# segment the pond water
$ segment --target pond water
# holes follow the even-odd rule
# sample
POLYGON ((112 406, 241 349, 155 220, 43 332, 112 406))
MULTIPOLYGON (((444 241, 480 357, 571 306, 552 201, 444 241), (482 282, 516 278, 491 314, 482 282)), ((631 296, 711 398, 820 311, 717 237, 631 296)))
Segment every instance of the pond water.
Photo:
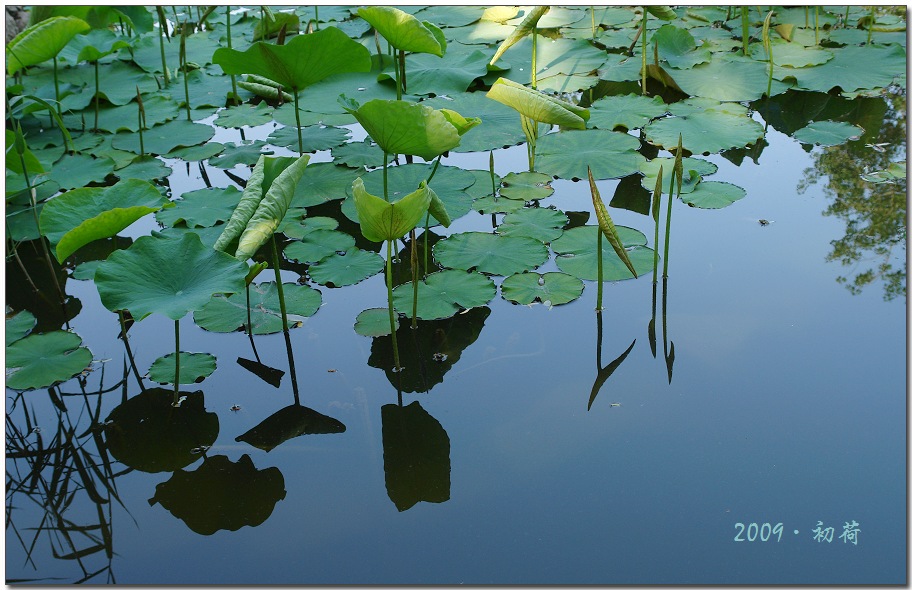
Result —
MULTIPOLYGON (((97 362, 80 377, 25 392, 7 387, 7 484, 6 583, 246 584, 907 584, 905 177, 880 184, 860 177, 906 159, 905 77, 858 98, 797 89, 746 102, 743 117, 766 128, 761 141, 696 157, 718 167, 709 179, 743 187, 745 196, 722 208, 695 207, 675 198, 668 238, 663 195, 659 246, 639 173, 596 180, 615 225, 640 231, 668 262, 668 279, 647 273, 637 279, 605 281, 598 313, 596 281, 585 279, 582 294, 570 303, 520 305, 503 297, 504 276, 487 273, 499 288, 489 302, 438 320, 401 321, 398 339, 403 371, 394 372, 390 338, 361 336, 353 328, 360 313, 388 302, 383 271, 343 288, 315 282, 310 267, 284 258, 285 287, 301 279, 322 294, 320 309, 288 332, 253 336, 203 330, 189 313, 180 320, 180 350, 216 356, 218 368, 200 383, 181 386, 182 408, 170 408, 172 386, 155 384, 146 375, 156 359, 174 351, 174 321, 156 312, 129 327, 130 352, 143 384, 131 373, 117 315, 105 309, 93 280, 75 280, 74 268, 162 228, 151 215, 74 255, 59 274, 69 301, 64 322, 36 241, 19 243, 19 255, 51 302, 35 297, 15 261, 7 257, 7 311, 30 310, 37 318, 36 333, 67 329, 78 334, 97 362), (826 119, 859 126, 859 138, 823 148, 793 138, 797 130, 826 119), (289 380, 288 345, 295 362, 297 392, 289 380)), ((552 195, 525 204, 567 213, 570 227, 597 224, 589 183, 564 177, 551 178, 552 195)), ((161 184, 173 199, 201 188, 239 186, 220 166, 172 157, 161 158, 173 171, 161 184)), ((306 218, 333 217, 360 249, 387 255, 381 244, 368 242, 345 213, 342 196, 307 206, 306 218)), ((448 228, 432 227, 435 239, 502 228, 506 215, 469 210, 448 228)), ((215 129, 214 143, 265 140, 282 125, 270 120, 262 125, 215 129)), ((525 143, 492 151, 498 177, 529 170, 525 143)), ((444 156, 442 165, 480 171, 477 183, 487 183, 489 149, 444 156)), ((585 103, 637 91, 637 73, 629 81, 604 83, 576 94, 585 103)), ((244 50, 260 13, 233 22, 244 50)), ((674 155, 643 140, 639 152, 649 159, 674 155)), ((308 170, 340 153, 326 148, 313 153, 308 170)), ((535 272, 562 272, 553 250, 535 272)), ((214 108, 193 114, 201 124, 218 124, 214 108)), ((687 96, 650 86, 670 104, 687 96)), ((254 161, 227 169, 246 180, 254 161)), ((395 283, 410 281, 406 254, 395 283)), ((351 144, 368 135, 349 121, 351 144)), ((296 155, 293 144, 272 147, 276 155, 296 155)), ((603 34, 625 30, 615 14, 603 34)), ((489 60, 503 34, 482 46, 489 60)), ((873 47, 901 47, 892 37, 873 47)), ((275 280, 269 268, 255 282, 275 280)))

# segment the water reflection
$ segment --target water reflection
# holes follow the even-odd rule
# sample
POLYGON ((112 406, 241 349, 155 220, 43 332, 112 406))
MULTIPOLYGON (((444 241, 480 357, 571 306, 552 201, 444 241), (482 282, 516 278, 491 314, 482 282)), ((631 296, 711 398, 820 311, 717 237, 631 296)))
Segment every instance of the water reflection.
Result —
POLYGON ((159 503, 196 533, 210 536, 219 530, 236 531, 244 526, 256 527, 266 521, 272 513, 276 504, 286 496, 284 477, 278 468, 271 467, 258 471, 249 456, 244 453, 236 464, 224 456, 207 457, 199 468, 192 472, 176 471, 169 480, 157 485, 154 496, 149 501, 150 506, 159 503))
POLYGON ((632 350, 636 342, 635 338, 624 352, 607 365, 602 367, 603 312, 596 311, 597 327, 597 335, 596 358, 597 375, 592 387, 586 411, 590 410, 595 399, 604 384, 607 380, 623 362, 632 350))
POLYGON ((294 404, 281 409, 250 430, 236 438, 236 442, 245 442, 255 447, 268 452, 284 442, 296 437, 309 434, 328 434, 345 432, 346 428, 344 424, 334 418, 319 413, 314 410, 298 404, 294 404))

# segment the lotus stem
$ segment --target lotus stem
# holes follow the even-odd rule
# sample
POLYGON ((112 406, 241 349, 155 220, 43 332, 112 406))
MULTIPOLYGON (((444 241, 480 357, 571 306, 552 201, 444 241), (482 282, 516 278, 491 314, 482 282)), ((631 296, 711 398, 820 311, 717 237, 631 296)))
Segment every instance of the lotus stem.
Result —
POLYGON ((143 137, 143 131, 145 124, 145 113, 142 98, 138 86, 136 86, 136 90, 138 110, 138 126, 140 146, 141 153, 141 157, 145 157, 143 137))
POLYGON ((58 76, 58 64, 56 54, 53 58, 53 72, 55 93, 55 97, 58 115, 62 115, 62 110, 60 102, 60 96, 58 76))
POLYGON ((286 346, 293 392, 296 402, 298 401, 298 388, 297 384, 293 353, 291 347, 289 330, 288 326, 286 306, 282 281, 280 267, 280 262, 276 240, 274 233, 271 240, 273 263, 281 315, 282 319, 283 331, 286 342, 286 346))
POLYGON ((598 227, 597 232, 597 291, 596 312, 600 313, 602 309, 603 291, 602 245, 603 233, 600 227, 598 227))
POLYGON ((749 36, 749 6, 742 6, 741 9, 742 31, 742 51, 744 56, 748 56, 749 36))
MULTIPOLYGON (((299 104, 298 89, 293 87, 294 99, 295 117, 296 119, 297 133, 299 148, 299 156, 302 156, 304 152, 303 149, 303 144, 300 119, 299 104)), ((281 90, 280 95, 281 97, 281 90)))
POLYGON ((389 202, 388 191, 388 153, 384 150, 383 167, 383 196, 385 201, 389 202))
POLYGON ((245 285, 246 302, 247 320, 245 327, 245 330, 248 336, 252 337, 252 321, 250 301, 250 285, 249 283, 245 285))
POLYGON ((167 23, 162 6, 156 6, 159 21, 160 31, 159 39, 160 43, 160 52, 163 72, 164 74, 164 81, 166 88, 170 83, 170 75, 167 67, 166 60, 164 42, 164 38, 167 34, 167 23))
POLYGON ((182 27, 182 31, 180 43, 179 56, 180 68, 183 75, 183 82, 185 93, 185 98, 187 118, 188 122, 192 122, 189 94, 188 72, 186 56, 186 38, 188 26, 186 22, 182 27))
POLYGON ((386 280, 388 295, 388 309, 394 358, 396 372, 399 373, 401 369, 396 332, 396 325, 393 304, 392 279, 392 240, 387 240, 386 280))
POLYGON ((870 44, 872 40, 872 36, 873 28, 875 21, 875 7, 872 5, 870 9, 869 21, 868 26, 868 32, 866 44, 870 44))
POLYGON ((648 13, 646 5, 642 7, 643 11, 643 15, 641 32, 642 40, 642 70, 641 74, 642 88, 642 94, 646 95, 647 91, 646 86, 647 56, 646 58, 647 42, 647 35, 646 30, 648 13))
POLYGON ((591 5, 590 8, 591 19, 592 35, 593 40, 595 39, 596 35, 596 30, 595 17, 594 13, 595 7, 591 5))
POLYGON ((398 88, 397 95, 397 100, 401 100, 402 93, 407 91, 406 80, 405 54, 404 50, 398 50, 398 55, 399 67, 401 74, 401 87, 398 88))
POLYGON ((492 187, 492 198, 496 199, 496 184, 494 168, 494 156, 493 150, 489 152, 489 169, 492 187))
POLYGON ((179 399, 180 371, 180 337, 179 320, 174 320, 175 334, 175 364, 174 387, 174 395, 172 405, 172 407, 178 407, 180 402, 179 399))
MULTIPOLYGON (((227 41, 227 48, 232 49, 231 30, 231 8, 230 5, 226 7, 227 41)), ((233 99, 235 106, 240 104, 239 98, 237 90, 236 77, 235 73, 230 76, 232 85, 233 99)))
MULTIPOLYGON (((410 249, 411 247, 410 260, 412 273, 413 291, 412 321, 411 325, 412 329, 417 329, 418 284, 418 261, 416 245, 416 237, 415 228, 410 229, 410 249)), ((427 240, 427 229, 425 229, 424 235, 427 240)))
POLYGON ((314 29, 315 31, 319 31, 319 5, 315 5, 314 8, 315 12, 314 23, 314 29))
MULTIPOLYGON (((819 45, 819 7, 815 6, 814 20, 815 36, 815 45, 819 45)), ((870 35, 870 28, 869 33, 870 35)), ((872 9, 873 11, 873 6, 872 9)))
POLYGON ((95 107, 94 112, 94 134, 99 132, 98 126, 99 116, 99 92, 100 88, 99 81, 99 64, 97 60, 94 62, 94 66, 95 82, 96 90, 94 98, 95 107))
POLYGON ((537 25, 534 25, 532 29, 532 47, 531 80, 531 85, 532 89, 537 89, 537 25))
MULTIPOLYGON (((672 208, 674 197, 674 185, 678 171, 676 166, 672 171, 672 175, 670 181, 670 186, 666 220, 664 250, 663 273, 663 279, 668 277, 667 271, 668 263, 670 230, 671 222, 672 208)), ((680 196, 680 189, 678 192, 678 196, 680 196)))

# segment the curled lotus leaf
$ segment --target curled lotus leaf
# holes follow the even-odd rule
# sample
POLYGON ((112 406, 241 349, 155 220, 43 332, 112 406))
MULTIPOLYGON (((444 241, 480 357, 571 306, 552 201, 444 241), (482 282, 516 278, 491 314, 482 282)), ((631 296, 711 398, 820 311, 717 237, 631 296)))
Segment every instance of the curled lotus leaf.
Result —
POLYGON ((6 49, 8 75, 13 75, 21 69, 30 66, 39 64, 56 56, 67 44, 74 37, 81 32, 88 31, 90 27, 88 23, 79 18, 71 16, 53 16, 27 28, 7 44, 6 49))
POLYGON ((589 110, 550 96, 539 91, 529 88, 505 78, 499 78, 487 93, 487 97, 511 107, 524 116, 540 123, 551 124, 574 129, 585 129, 589 114, 589 110))
POLYGON ((414 16, 397 8, 386 6, 370 6, 358 8, 358 15, 372 26, 395 48, 399 50, 417 53, 429 53, 442 57, 446 51, 447 44, 442 31, 434 25, 426 21, 421 21, 414 16))
POLYGON ((550 6, 537 6, 531 10, 520 24, 507 39, 504 40, 498 48, 496 52, 489 62, 489 65, 493 65, 503 54, 504 52, 534 30, 542 16, 543 16, 550 10, 550 6))
POLYGON ((354 203, 357 210, 362 234, 369 240, 376 242, 398 239, 413 229, 429 210, 432 198, 432 192, 423 180, 418 189, 394 203, 388 202, 367 192, 361 178, 356 178, 352 186, 354 203))

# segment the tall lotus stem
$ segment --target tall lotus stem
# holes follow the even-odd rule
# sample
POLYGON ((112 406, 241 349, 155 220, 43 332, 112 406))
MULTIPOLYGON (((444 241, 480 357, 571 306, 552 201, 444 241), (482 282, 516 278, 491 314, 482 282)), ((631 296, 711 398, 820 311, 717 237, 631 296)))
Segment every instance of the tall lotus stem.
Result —
POLYGON ((388 153, 384 150, 383 167, 383 196, 385 201, 389 202, 388 193, 388 168, 387 164, 388 158, 388 153))
POLYGON ((180 68, 183 74, 187 118, 188 122, 192 122, 190 106, 188 79, 188 73, 186 54, 186 38, 190 28, 192 25, 188 23, 183 23, 182 28, 179 49, 179 60, 180 68))
POLYGON ((872 4, 870 11, 868 27, 868 32, 866 44, 870 44, 872 40, 872 36, 873 28, 875 21, 875 8, 872 4))
MULTIPOLYGON (((819 7, 815 6, 814 20, 815 28, 815 45, 819 45, 819 7)), ((870 34, 870 28, 869 31, 870 34)))
POLYGON ((160 33, 159 37, 160 43, 160 52, 162 65, 162 69, 164 74, 164 81, 166 88, 170 83, 170 74, 166 62, 164 42, 165 38, 168 34, 167 23, 162 6, 156 6, 159 21, 160 33))
POLYGON ((742 51, 744 56, 748 56, 749 36, 749 6, 742 6, 741 9, 742 31, 742 51))
POLYGON ((145 126, 145 113, 142 98, 138 86, 136 87, 138 110, 138 126, 141 156, 141 157, 145 157, 143 137, 143 130, 145 126))
POLYGON ((677 182, 677 194, 680 199, 683 177, 682 150, 682 135, 679 134, 679 143, 677 149, 670 187, 666 221, 666 229, 664 249, 663 278, 667 278, 667 274, 671 217, 671 213, 674 196, 674 186, 677 182))
POLYGON ((656 187, 653 193, 652 206, 651 214, 655 222, 654 247, 653 282, 654 286, 657 281, 658 249, 659 237, 659 213, 661 202, 661 197, 663 189, 662 183, 663 167, 660 167, 657 177, 656 187))
MULTIPOLYGON (((298 90, 296 87, 293 87, 295 115, 297 128, 297 133, 299 148, 299 156, 302 156, 304 152, 303 149, 303 144, 301 127, 299 107, 299 103, 298 90)), ((281 90, 280 95, 281 97, 281 90)))
MULTIPOLYGON (((232 49, 231 28, 231 7, 226 5, 227 40, 227 48, 232 49)), ((233 98, 235 106, 240 104, 239 98, 237 90, 236 77, 233 73, 230 77, 232 85, 233 98)))
MULTIPOLYGON (((398 52, 398 62, 399 74, 397 77, 397 100, 402 100, 402 93, 406 91, 406 79, 405 56, 405 51, 400 49, 398 52)), ((534 64, 533 69, 534 71, 534 64)))
POLYGON ((58 66, 56 54, 53 58, 53 71, 55 94, 55 98, 57 105, 57 111, 59 116, 63 112, 60 104, 60 95, 58 77, 58 66))
POLYGON ((280 263, 276 241, 274 234, 271 240, 273 263, 283 328, 283 332, 285 337, 293 392, 296 400, 298 399, 298 389, 293 354, 291 349, 286 306, 280 268, 280 263))
POLYGON ((532 47, 531 80, 531 85, 532 89, 537 89, 537 25, 532 27, 532 47))
POLYGON ((179 397, 180 375, 180 339, 179 320, 174 320, 175 340, 175 363, 174 386, 174 393, 172 407, 178 407, 180 403, 179 397))
POLYGON ((596 35, 596 30, 595 15, 594 13, 595 7, 591 5, 590 7, 591 21, 592 34, 592 38, 595 39, 596 35))
POLYGON ((642 88, 642 94, 646 95, 646 83, 647 61, 646 53, 647 45, 647 35, 646 31, 648 11, 645 5, 642 7, 643 11, 643 15, 641 32, 642 40, 642 70, 641 74, 642 88))
POLYGON ((397 373, 401 371, 400 361, 398 347, 396 332, 396 325, 393 304, 392 275, 392 240, 387 240, 387 257, 386 280, 388 295, 388 309, 394 359, 395 367, 397 373))
POLYGON ((773 70, 774 66, 773 59, 773 53, 771 41, 769 34, 770 21, 774 11, 770 11, 764 20, 762 31, 762 41, 768 57, 769 67, 769 71, 767 93, 767 99, 769 99, 771 92, 771 86, 773 78, 773 70))
MULTIPOLYGON (((412 320, 411 329, 417 329, 418 284, 418 259, 416 245, 416 236, 414 228, 410 232, 410 244, 411 248, 410 259, 412 273, 413 293, 412 320)), ((424 230, 425 246, 427 242, 427 229, 424 230)), ((425 257, 428 255, 425 249, 425 257)))

